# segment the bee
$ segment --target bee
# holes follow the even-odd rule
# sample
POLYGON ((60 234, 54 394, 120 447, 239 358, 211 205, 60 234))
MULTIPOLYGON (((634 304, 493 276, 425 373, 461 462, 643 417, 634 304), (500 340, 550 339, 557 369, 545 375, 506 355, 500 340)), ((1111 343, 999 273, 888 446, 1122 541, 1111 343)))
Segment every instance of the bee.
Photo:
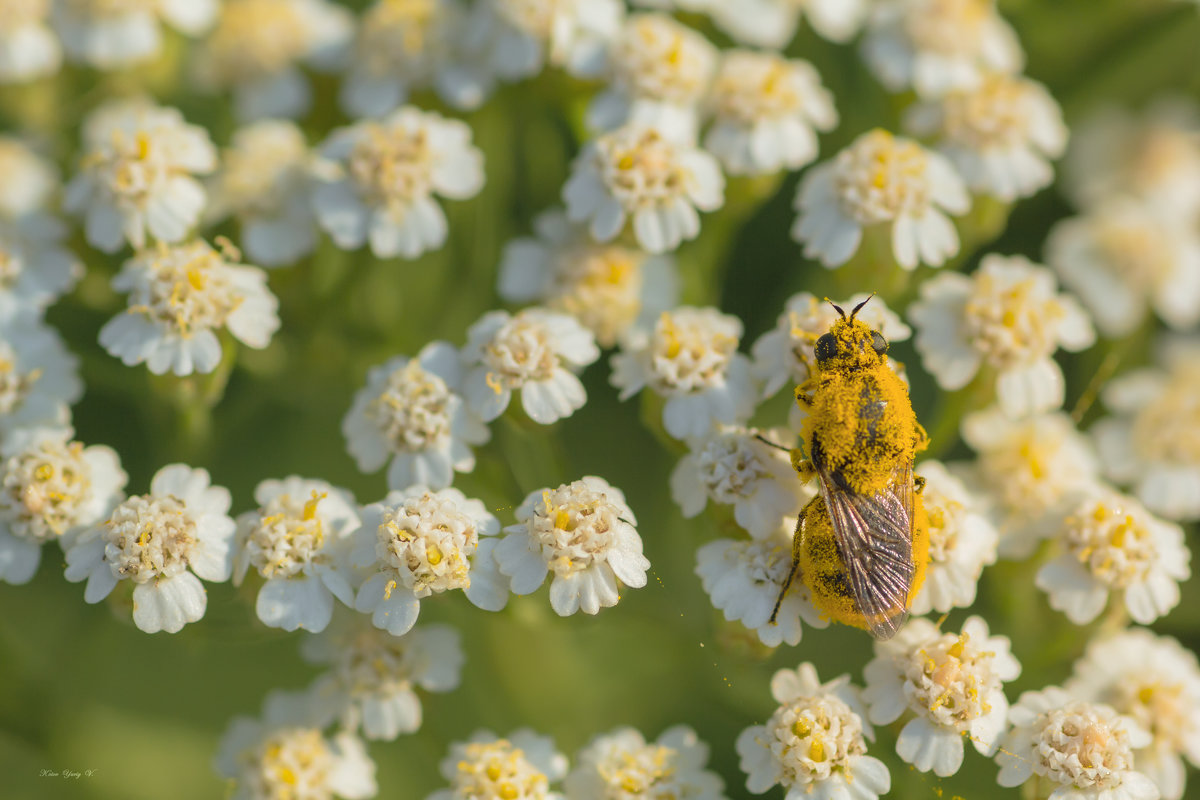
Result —
POLYGON ((915 417, 905 384, 887 362, 888 341, 864 322, 854 319, 869 297, 847 314, 834 304, 840 318, 814 343, 815 369, 795 391, 796 402, 808 413, 801 430, 802 447, 791 451, 792 465, 806 482, 815 474, 819 480, 819 493, 800 513, 793 540, 793 564, 771 615, 773 621, 797 571, 810 590, 815 606, 836 621, 866 629, 879 640, 892 637, 906 621, 911 601, 922 582, 928 557, 928 523, 920 496, 924 481, 913 477, 914 456, 927 446, 927 435, 915 417))

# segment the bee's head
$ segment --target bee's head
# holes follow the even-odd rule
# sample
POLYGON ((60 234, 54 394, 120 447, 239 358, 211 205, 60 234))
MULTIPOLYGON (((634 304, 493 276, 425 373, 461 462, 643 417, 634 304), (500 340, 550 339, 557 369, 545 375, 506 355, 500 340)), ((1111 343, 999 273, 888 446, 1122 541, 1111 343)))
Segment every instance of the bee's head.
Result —
POLYGON ((841 306, 831 304, 838 312, 840 317, 831 327, 830 331, 820 336, 815 343, 815 355, 819 366, 824 369, 841 369, 852 370, 868 368, 884 362, 889 345, 884 337, 865 323, 854 319, 858 312, 872 298, 868 298, 855 306, 848 318, 841 306))

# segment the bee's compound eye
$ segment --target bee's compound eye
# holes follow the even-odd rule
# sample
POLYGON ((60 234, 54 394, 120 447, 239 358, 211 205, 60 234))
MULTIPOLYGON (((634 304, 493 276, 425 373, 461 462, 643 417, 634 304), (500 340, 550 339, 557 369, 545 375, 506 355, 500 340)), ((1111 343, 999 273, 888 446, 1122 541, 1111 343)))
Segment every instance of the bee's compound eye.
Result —
POLYGON ((882 355, 887 352, 889 346, 887 340, 877 331, 873 331, 871 344, 873 349, 877 354, 882 355))
POLYGON ((827 333, 822 335, 817 339, 814 350, 816 358, 818 362, 825 362, 834 358, 837 354, 837 341, 833 334, 827 333))

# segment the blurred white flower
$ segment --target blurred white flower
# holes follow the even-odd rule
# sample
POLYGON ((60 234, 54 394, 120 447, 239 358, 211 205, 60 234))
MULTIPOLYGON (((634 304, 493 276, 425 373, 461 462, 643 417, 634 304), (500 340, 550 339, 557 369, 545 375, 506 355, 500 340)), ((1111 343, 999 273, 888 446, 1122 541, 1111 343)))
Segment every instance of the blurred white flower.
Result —
POLYGON ((7 319, 0 317, 0 439, 19 428, 41 425, 62 426, 69 424, 69 407, 83 395, 84 387, 78 375, 78 361, 66 348, 58 332, 35 315, 19 313, 7 319))
POLYGON ((979 84, 987 72, 1016 73, 1024 66, 1024 56, 1015 32, 998 14, 994 0, 878 0, 869 18, 862 46, 863 57, 880 82, 890 91, 897 93, 912 87, 920 96, 935 96, 952 89, 970 88, 979 84))
POLYGON ((995 759, 1001 768, 996 780, 1003 787, 1018 787, 1035 775, 1057 786, 1047 800, 1158 800, 1160 792, 1143 773, 1135 770, 1134 751, 1148 745, 1152 737, 1131 719, 1120 715, 1109 706, 1075 699, 1062 688, 1053 686, 1041 691, 1024 693, 1008 713, 1013 727, 1003 739, 995 759))
POLYGON ((178 109, 156 106, 145 98, 108 101, 84 118, 80 170, 67 184, 63 203, 66 210, 85 217, 85 235, 88 243, 105 252, 116 252, 127 240, 136 250, 147 246, 147 235, 169 244, 184 239, 199 220, 208 198, 203 186, 194 176, 208 174, 216 168, 218 154, 205 128, 187 123, 178 109))
POLYGON ((529 729, 519 729, 503 739, 489 731, 481 729, 472 734, 466 742, 452 742, 448 755, 440 764, 440 772, 451 786, 428 795, 426 800, 476 800, 513 797, 522 800, 563 800, 563 795, 549 788, 564 777, 568 769, 567 757, 556 750, 552 738, 539 735, 529 729))
POLYGON ((1043 85, 1023 77, 989 72, 976 86, 954 89, 939 97, 919 103, 909 109, 905 118, 905 127, 915 136, 934 139, 936 148, 952 162, 973 192, 992 196, 1010 202, 1035 193, 1053 181, 1054 171, 1049 161, 1059 158, 1066 149, 1068 131, 1063 121, 1060 107, 1043 85))
POLYGON ((14 136, 0 135, 0 173, 5 174, 6 180, 0 183, 0 219, 5 225, 20 224, 27 218, 41 216, 60 187, 60 179, 57 166, 50 160, 37 152, 28 144, 14 136))
POLYGON ((867 685, 861 697, 870 705, 870 721, 878 725, 891 724, 911 709, 915 714, 900 731, 896 746, 899 757, 923 772, 932 771, 943 778, 959 771, 964 757, 963 737, 970 739, 976 750, 988 757, 994 753, 1006 728, 1008 705, 1002 683, 1017 678, 1022 668, 1012 654, 1008 637, 990 635, 986 621, 975 615, 964 622, 961 635, 942 633, 936 624, 921 618, 912 618, 892 640, 874 642, 875 658, 863 668, 867 685))
POLYGON ((356 393, 353 403, 341 425, 348 449, 363 472, 375 472, 391 459, 387 477, 388 487, 397 491, 419 483, 435 490, 449 487, 455 472, 472 472, 476 458, 469 447, 487 442, 491 433, 458 393, 461 388, 461 370, 458 351, 446 341, 428 343, 414 359, 398 356, 368 371, 366 386, 356 393))
POLYGON ((620 586, 644 588, 650 563, 643 555, 642 541, 635 528, 636 520, 621 491, 600 478, 588 476, 571 483, 531 492, 515 512, 517 524, 504 528, 505 535, 493 551, 500 572, 509 579, 511 591, 518 595, 530 594, 543 584, 548 572, 554 572, 550 592, 551 607, 561 616, 568 616, 580 610, 587 614, 597 614, 601 608, 615 606, 620 598, 620 586))
POLYGON ((498 293, 507 301, 518 303, 540 303, 551 310, 570 314, 594 334, 600 348, 612 347, 633 329, 650 327, 661 312, 675 306, 678 300, 679 282, 674 260, 668 256, 652 256, 638 249, 616 243, 596 244, 584 226, 571 223, 562 211, 552 210, 535 217, 533 224, 537 238, 518 238, 506 244, 498 273, 498 293))
POLYGON ((1194 766, 1200 765, 1200 665, 1195 654, 1170 637, 1156 635, 1149 630, 1132 628, 1103 639, 1094 640, 1074 667, 1074 674, 1064 687, 1073 695, 1112 706, 1119 713, 1129 717, 1151 734, 1151 743, 1134 751, 1134 762, 1139 770, 1156 783, 1164 800, 1180 800, 1184 797, 1187 770, 1183 762, 1184 757, 1194 766))
POLYGON ((269 800, 289 796, 308 798, 362 800, 376 796, 375 766, 361 740, 350 732, 342 731, 329 738, 321 733, 328 723, 309 694, 274 690, 266 698, 261 719, 238 717, 231 721, 221 739, 214 762, 215 771, 233 782, 230 800, 269 800))
POLYGON ((572 415, 587 402, 586 392, 576 373, 599 358, 600 352, 591 333, 572 316, 532 306, 512 315, 504 311, 487 312, 467 332, 468 341, 461 354, 465 372, 463 393, 470 409, 488 423, 500 416, 509 405, 513 391, 520 390, 522 408, 529 418, 541 424, 549 424, 572 415))
POLYGON ((576 756, 576 764, 562 782, 569 800, 724 800, 722 779, 714 772, 705 769, 710 749, 689 726, 680 725, 665 730, 654 742, 648 743, 640 732, 630 727, 621 727, 609 733, 594 737, 576 756))
POLYGON ((929 523, 929 560, 922 585, 911 604, 911 613, 919 615, 934 611, 945 613, 956 607, 967 608, 974 604, 979 579, 985 566, 995 563, 997 556, 998 532, 985 513, 982 501, 939 462, 926 459, 917 466, 916 473, 927 480, 921 497, 929 523))
POLYGON ((47 19, 50 13, 50 0, 0 0, 0 16, 5 22, 0 34, 0 84, 20 83, 51 75, 58 71, 62 60, 62 52, 59 41, 47 24, 47 19))
POLYGON ((73 542, 76 534, 104 519, 124 496, 123 490, 128 478, 115 451, 103 445, 86 446, 72 439, 72 429, 32 427, 15 431, 0 449, 0 570, 0 579, 11 584, 23 584, 31 580, 40 563, 42 544, 55 539, 65 551, 73 542))
POLYGON ((479 500, 466 498, 461 491, 451 487, 434 492, 421 485, 402 490, 390 492, 383 501, 366 506, 361 512, 362 525, 355 537, 351 559, 352 566, 368 569, 370 575, 358 589, 354 608, 371 616, 373 624, 395 636, 405 635, 417 621, 421 598, 460 588, 473 604, 486 610, 499 611, 507 602, 508 588, 492 559, 500 524, 479 500))
POLYGON ((632 124, 602 135, 586 144, 576 159, 562 193, 568 217, 575 222, 588 222, 592 237, 599 242, 607 242, 617 237, 631 220, 633 233, 639 245, 651 254, 675 250, 681 242, 695 238, 701 229, 698 210, 715 211, 723 205, 725 181, 715 157, 691 144, 673 142, 658 128, 632 124))
POLYGON ((609 49, 620 30, 625 13, 624 5, 618 0, 482 0, 475 8, 480 17, 475 24, 486 26, 488 64, 497 75, 506 80, 513 81, 534 76, 542 70, 545 63, 562 68, 576 77, 598 77, 609 67, 609 49))
POLYGON ((839 122, 832 95, 822 84, 820 75, 809 62, 773 54, 744 50, 726 50, 722 55, 719 68, 708 97, 708 105, 714 119, 704 138, 704 147, 720 159, 727 172, 735 175, 772 173, 782 169, 795 170, 814 160, 818 152, 817 131, 831 131, 839 122))
POLYGON ((858 250, 865 233, 887 237, 895 260, 903 268, 913 270, 919 262, 937 267, 960 250, 957 231, 944 212, 961 216, 972 204, 962 179, 944 156, 924 149, 917 143, 876 128, 862 135, 834 157, 805 172, 794 202, 799 215, 791 230, 792 237, 803 244, 805 257, 818 259, 830 269, 848 261, 858 250))
POLYGON ((749 358, 737 351, 743 330, 741 320, 712 308, 685 307, 662 313, 652 332, 631 336, 612 357, 610 382, 620 390, 620 399, 625 400, 647 387, 666 400, 663 409, 663 424, 669 434, 679 440, 707 436, 716 423, 733 424, 744 422, 753 411, 758 392, 752 378, 749 358))
POLYGON ((229 579, 232 567, 232 542, 236 523, 228 515, 232 497, 226 488, 211 485, 208 471, 174 463, 160 469, 153 477, 148 494, 130 496, 114 508, 107 518, 84 530, 66 552, 66 578, 74 583, 87 579, 84 598, 87 603, 96 603, 108 596, 122 579, 132 582, 133 620, 136 626, 147 633, 180 631, 186 623, 198 621, 206 612, 207 596, 199 578, 220 583, 229 579))
POLYGON ((403 257, 412 260, 427 251, 443 247, 447 237, 447 219, 433 195, 464 201, 478 194, 484 184, 483 155, 471 142, 471 130, 465 123, 407 105, 378 121, 361 121, 351 126, 337 129, 319 146, 312 203, 319 223, 341 249, 356 249, 369 241, 371 252, 379 258, 403 257))
POLYGON ((170 370, 177 376, 213 372, 223 356, 217 333, 222 327, 243 344, 256 349, 264 349, 279 326, 278 301, 267 285, 266 273, 256 266, 236 264, 238 253, 226 242, 217 242, 224 247, 220 253, 201 239, 181 245, 144 250, 126 262, 111 284, 115 290, 129 293, 128 307, 104 325, 99 334, 100 345, 128 366, 144 362, 154 375, 170 370))
POLYGON ((793 39, 802 15, 817 34, 833 42, 845 43, 856 35, 870 10, 873 0, 704 0, 715 25, 741 43, 757 47, 780 50, 784 49, 793 39))
POLYGON ((1131 334, 1144 320, 1148 306, 1172 329, 1187 329, 1200 322, 1200 232, 1194 225, 1159 212, 1153 205, 1123 195, 1099 202, 1082 216, 1061 220, 1051 229, 1045 244, 1045 260, 1057 270, 1064 284, 1078 294, 1104 335, 1114 338, 1131 334))
POLYGON ((856 689, 846 674, 822 685, 812 664, 804 663, 795 670, 780 670, 771 679, 771 693, 779 705, 765 725, 752 726, 742 731, 736 741, 740 767, 747 775, 746 788, 754 794, 762 794, 779 784, 785 789, 785 800, 834 800, 848 798, 855 800, 873 800, 891 790, 890 772, 884 762, 866 755, 865 738, 874 738, 856 689))
MULTIPOLYGON (((135 0, 124 2, 109 0, 53 0, 52 21, 68 58, 99 69, 114 69, 127 67, 158 55, 162 45, 160 19, 182 33, 193 37, 202 34, 212 25, 218 13, 218 0, 135 0)), ((16 0, 25 4, 29 0, 16 0)))
POLYGON ((306 77, 300 69, 302 62, 326 70, 335 68, 353 36, 354 18, 348 9, 326 0, 224 0, 216 26, 197 48, 194 58, 194 66, 199 85, 210 91, 232 90, 235 116, 242 122, 276 117, 292 118, 304 114, 311 104, 311 91, 306 77))
POLYGON ((266 120, 242 127, 233 134, 231 146, 222 153, 222 167, 209 183, 210 204, 205 213, 206 222, 214 222, 231 215, 235 217, 241 228, 240 240, 248 257, 267 268, 293 263, 312 251, 317 241, 315 222, 309 199, 309 152, 303 133, 294 123, 284 120, 266 120))
POLYGON ((315 701, 334 710, 343 730, 361 733, 368 740, 394 740, 398 735, 417 732, 422 722, 422 707, 416 689, 433 692, 449 692, 459 686, 464 658, 459 632, 447 625, 431 625, 414 628, 400 637, 361 622, 361 617, 341 626, 339 617, 322 633, 307 637, 302 643, 301 651, 308 662, 329 665, 330 670, 318 677, 310 689, 315 701))

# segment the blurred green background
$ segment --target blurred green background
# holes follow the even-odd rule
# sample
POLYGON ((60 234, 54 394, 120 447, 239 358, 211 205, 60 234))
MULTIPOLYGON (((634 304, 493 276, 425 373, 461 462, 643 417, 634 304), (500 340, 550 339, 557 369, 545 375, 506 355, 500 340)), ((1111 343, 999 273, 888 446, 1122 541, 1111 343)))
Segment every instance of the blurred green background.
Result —
MULTIPOLYGON (((491 615, 456 595, 425 600, 420 622, 446 621, 461 630, 467 657, 462 686, 450 694, 424 695, 425 721, 419 733, 372 746, 382 797, 421 798, 445 784, 436 767, 451 743, 484 726, 502 735, 525 725, 552 736, 569 756, 595 735, 628 723, 652 738, 672 724, 689 723, 712 748, 711 766, 724 777, 730 798, 748 797, 732 743, 744 727, 764 721, 774 707, 767 684, 772 671, 811 659, 824 679, 859 671, 872 655, 869 636, 850 629, 807 630, 800 646, 767 653, 714 612, 692 571, 696 547, 717 535, 738 535, 707 516, 685 522, 670 499, 666 479, 680 453, 667 451, 639 422, 638 400, 618 404, 603 361, 587 370, 588 405, 562 424, 530 431, 500 419, 474 473, 455 482, 467 495, 481 497, 506 525, 527 491, 596 473, 626 491, 653 567, 647 588, 627 591, 617 608, 561 619, 550 610, 545 588, 491 615)), ((211 419, 185 429, 172 403, 170 386, 107 356, 96 343, 97 329, 125 302, 106 287, 120 262, 72 241, 90 271, 81 285, 48 313, 83 362, 87 393, 74 412, 78 439, 116 447, 130 476, 129 493, 145 492, 154 470, 174 460, 205 467, 233 493, 235 513, 251 508, 253 487, 262 479, 294 474, 325 478, 370 503, 385 493, 383 473, 361 476, 346 453, 338 425, 370 366, 439 338, 462 344, 467 326, 495 306, 495 270, 505 241, 529 233, 532 215, 557 203, 577 141, 578 120, 590 90, 552 73, 533 81, 502 89, 481 111, 465 115, 487 160, 487 186, 478 198, 448 205, 451 238, 447 248, 410 263, 339 252, 326 241, 312 259, 269 278, 282 303, 282 329, 266 352, 240 351, 237 369, 211 419)), ((255 715, 270 688, 304 688, 318 672, 298 656, 299 637, 263 627, 253 615, 253 586, 210 585, 207 616, 176 635, 147 635, 132 627, 127 608, 84 604, 82 585, 65 582, 58 548, 50 547, 32 585, 0 588, 0 799, 65 798, 144 800, 222 797, 227 789, 210 767, 218 738, 234 715, 255 715), (42 770, 95 771, 75 781, 39 776, 42 770)), ((1004 0, 999 4, 1027 47, 1029 76, 1048 84, 1072 123, 1103 102, 1135 104, 1168 90, 1200 97, 1200 16, 1194 4, 1155 0, 1004 0)), ((727 209, 704 218, 702 236, 677 254, 688 304, 716 304, 746 321, 744 348, 773 323, 787 297, 801 289, 843 297, 887 280, 889 304, 900 310, 925 271, 900 286, 894 276, 830 273, 803 259, 788 234, 796 175, 774 183, 731 181, 727 209)), ((50 82, 0 90, 0 128, 44 139, 70 174, 82 115, 110 94, 142 88, 209 129, 222 146, 233 128, 227 100, 195 94, 185 80, 186 44, 174 38, 153 67, 106 75, 72 67, 50 82)), ((1033 566, 1005 563, 986 571, 975 609, 1011 639, 1025 669, 1008 696, 1062 680, 1088 635, 1051 610, 1032 584, 1033 566)), ((896 128, 899 105, 880 90, 850 48, 834 46, 803 30, 789 52, 812 60, 835 95, 843 124, 821 143, 825 157, 871 126, 896 128)), ((882 729, 870 751, 892 767, 894 798, 1017 796, 994 785, 995 766, 971 751, 959 775, 944 780, 916 772, 894 756, 895 729, 882 729)), ((997 239, 982 233, 958 263, 969 268, 983 248, 1038 257, 1046 230, 1072 211, 1052 189, 1020 204, 997 239)), ((1152 330, 1066 360, 1069 408, 1111 347, 1122 348, 1122 369, 1147 360, 1152 330)), ((1179 607, 1154 629, 1200 647, 1200 597, 1192 580, 1179 607)), ((918 415, 932 431, 944 404, 906 342, 895 353, 910 366, 918 415)), ((314 75, 318 103, 304 124, 313 144, 344 119, 335 106, 335 79, 314 75)), ((934 442, 943 455, 967 455, 956 441, 934 442)), ((699 18, 689 18, 722 45, 729 43, 699 18)), ((435 98, 420 95, 418 104, 438 108, 435 98)), ((968 613, 959 611, 947 623, 954 629, 968 613)))

